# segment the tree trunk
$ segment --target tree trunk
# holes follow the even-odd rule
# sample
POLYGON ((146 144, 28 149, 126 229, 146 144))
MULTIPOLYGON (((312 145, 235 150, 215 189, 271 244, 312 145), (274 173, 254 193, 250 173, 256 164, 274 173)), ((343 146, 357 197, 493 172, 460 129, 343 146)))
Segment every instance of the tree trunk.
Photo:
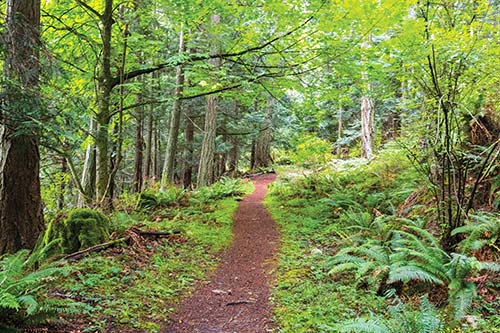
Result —
POLYGON ((148 111, 148 116, 146 133, 147 133, 145 145, 146 149, 145 151, 144 166, 144 182, 145 186, 149 186, 152 171, 153 145, 154 118, 154 106, 151 104, 148 111))
POLYGON ((193 165, 194 139, 194 133, 195 127, 192 119, 191 118, 192 114, 190 105, 186 105, 185 110, 185 127, 184 138, 185 144, 183 158, 184 162, 183 167, 183 188, 189 188, 192 184, 193 165))
POLYGON ((154 180, 157 181, 161 179, 161 167, 160 163, 161 159, 161 138, 159 134, 158 127, 158 123, 156 123, 154 127, 154 151, 153 164, 152 168, 153 170, 154 180))
POLYGON ((17 131, 20 123, 27 120, 23 110, 27 108, 40 109, 40 97, 38 89, 40 69, 39 65, 40 9, 40 0, 7 0, 6 15, 5 58, 4 73, 7 78, 18 83, 20 88, 13 87, 8 84, 4 88, 5 97, 2 107, 0 138, 0 253, 13 252, 23 248, 32 248, 35 244, 44 227, 39 174, 40 163, 38 129, 30 128, 28 133, 24 127, 22 134, 17 131))
MULTIPOLYGON (((142 191, 143 172, 144 142, 143 136, 144 128, 144 106, 138 106, 136 113, 136 123, 135 144, 134 183, 133 189, 136 194, 142 191)), ((143 102, 143 97, 141 91, 137 100, 139 104, 143 102)))
POLYGON ((373 128, 373 116, 374 108, 372 99, 368 96, 362 96, 361 114, 361 118, 362 144, 361 149, 362 157, 369 159, 373 158, 373 144, 372 140, 373 128))
MULTIPOLYGON (((65 200, 66 184, 64 178, 61 178, 60 191, 58 201, 58 208, 59 210, 63 210, 65 205, 65 200)), ((67 173, 68 169, 67 161, 65 157, 60 158, 61 166, 61 174, 63 175, 67 173)))
MULTIPOLYGON (((214 182, 213 175, 215 146, 217 123, 217 108, 218 96, 210 95, 207 100, 207 108, 205 117, 204 134, 202 142, 197 179, 197 187, 205 186, 214 182)), ((216 69, 220 67, 221 63, 221 58, 214 58, 210 60, 211 65, 216 69)), ((211 22, 215 25, 220 22, 220 17, 217 13, 211 16, 211 22)), ((216 45, 212 45, 211 54, 214 55, 219 53, 218 47, 216 45)))
MULTIPOLYGON (((373 156, 373 141, 374 111, 374 103, 370 95, 372 88, 371 84, 369 82, 368 74, 365 72, 362 73, 362 79, 366 84, 366 88, 365 95, 361 99, 361 156, 364 158, 371 159, 373 156)), ((372 44, 372 37, 370 33, 367 42, 363 43, 362 47, 366 49, 370 48, 372 44)))
MULTIPOLYGON (((79 207, 83 207, 87 205, 91 205, 95 198, 96 188, 96 148, 93 143, 89 144, 86 150, 85 159, 82 173, 81 182, 84 192, 79 194, 77 206, 79 207)), ((96 123, 93 117, 90 121, 89 130, 90 135, 95 136, 96 132, 96 123)))
POLYGON ((340 144, 342 137, 343 133, 342 110, 343 112, 342 107, 340 107, 337 114, 338 124, 337 148, 336 150, 337 158, 340 159, 341 159, 342 155, 342 145, 340 144))
POLYGON ((255 142, 255 147, 253 169, 261 168, 266 168, 270 166, 272 162, 270 150, 272 135, 271 129, 272 119, 272 112, 274 101, 270 95, 267 100, 266 115, 266 120, 263 125, 264 126, 261 130, 255 142))
MULTIPOLYGON (((167 143, 166 150, 165 160, 162 174, 161 187, 164 187, 167 183, 171 183, 174 181, 175 167, 175 160, 177 152, 177 146, 179 131, 181 114, 182 102, 181 98, 182 96, 184 85, 184 74, 183 65, 177 66, 176 79, 176 85, 174 97, 175 98, 170 120, 170 126, 167 143)), ((185 53, 184 33, 181 31, 179 35, 179 54, 185 53)))
POLYGON ((239 143, 237 138, 232 136, 231 140, 232 144, 232 147, 229 154, 229 169, 228 171, 231 177, 236 177, 238 172, 239 151, 239 143))
POLYGON ((97 125, 96 143, 97 151, 97 195, 98 205, 105 210, 109 209, 110 202, 109 193, 110 173, 109 156, 109 128, 111 116, 110 111, 110 101, 112 86, 111 59, 111 43, 113 20, 112 14, 113 10, 113 0, 104 0, 104 11, 101 17, 102 29, 101 33, 102 45, 102 60, 100 66, 100 72, 97 80, 98 84, 97 102, 98 106, 98 112, 96 117, 97 125))

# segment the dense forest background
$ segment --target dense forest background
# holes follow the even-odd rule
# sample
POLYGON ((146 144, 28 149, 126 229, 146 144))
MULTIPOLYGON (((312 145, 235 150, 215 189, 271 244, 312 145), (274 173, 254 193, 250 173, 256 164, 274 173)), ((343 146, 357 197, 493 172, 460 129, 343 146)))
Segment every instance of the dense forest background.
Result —
MULTIPOLYGON (((462 228, 480 214, 486 214, 490 229, 480 231, 498 237, 498 210, 500 206, 499 148, 500 138, 500 43, 499 28, 500 2, 496 0, 433 1, 423 0, 291 0, 277 1, 121 0, 9 0, 0 2, 0 86, 1 125, 0 134, 0 253, 5 254, 50 243, 59 231, 50 226, 76 208, 89 208, 110 215, 137 204, 145 206, 162 201, 158 194, 179 196, 180 191, 198 189, 248 173, 269 172, 277 165, 291 165, 319 173, 325 168, 356 157, 368 161, 384 159, 412 168, 415 176, 397 181, 416 184, 399 204, 428 206, 431 210, 424 214, 445 253, 455 253, 464 238, 462 228)), ((79 239, 82 246, 66 247, 65 254, 99 242, 79 239)), ((377 206, 369 208, 374 216, 387 213, 377 206)), ((321 196, 321 185, 310 188, 321 196)), ((413 277, 433 280, 417 272, 413 277)))

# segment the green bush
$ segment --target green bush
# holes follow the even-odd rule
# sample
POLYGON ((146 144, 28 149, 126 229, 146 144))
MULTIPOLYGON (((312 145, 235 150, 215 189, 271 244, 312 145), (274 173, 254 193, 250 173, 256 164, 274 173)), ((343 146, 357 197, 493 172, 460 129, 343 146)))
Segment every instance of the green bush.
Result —
POLYGON ((291 155, 290 158, 293 163, 305 167, 312 167, 326 164, 330 160, 332 159, 332 144, 325 140, 319 138, 312 134, 303 134, 295 138, 295 149, 291 155))
POLYGON ((193 193, 192 201, 199 202, 206 202, 218 200, 234 196, 239 196, 245 194, 245 189, 242 182, 238 179, 233 179, 226 177, 224 177, 216 183, 210 186, 206 187, 202 187, 193 193))
POLYGON ((141 210, 153 209, 159 206, 167 207, 181 202, 185 197, 186 191, 181 189, 174 186, 170 186, 165 189, 159 190, 149 190, 141 193, 138 199, 137 208, 141 210))
POLYGON ((65 217, 62 215, 52 221, 47 228, 44 239, 44 243, 47 244, 54 240, 59 240, 59 245, 58 252, 65 254, 72 253, 92 246, 107 241, 109 237, 109 221, 107 217, 100 212, 92 209, 83 208, 73 210, 65 217))
POLYGON ((155 194, 148 192, 142 192, 139 196, 137 207, 139 209, 149 209, 157 207, 159 203, 157 198, 155 194))

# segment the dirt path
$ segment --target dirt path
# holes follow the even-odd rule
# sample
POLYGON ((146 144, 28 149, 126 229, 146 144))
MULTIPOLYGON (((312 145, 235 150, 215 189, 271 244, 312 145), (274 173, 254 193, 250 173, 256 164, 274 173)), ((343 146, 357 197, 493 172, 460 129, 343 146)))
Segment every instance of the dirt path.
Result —
POLYGON ((188 332, 193 333, 257 333, 272 332, 271 317, 271 308, 268 302, 269 295, 270 267, 269 263, 279 244, 279 234, 276 226, 262 202, 267 190, 267 186, 275 179, 276 175, 264 175, 253 178, 255 190, 252 194, 246 196, 239 206, 234 218, 234 236, 233 243, 225 254, 220 265, 211 281, 199 287, 192 297, 188 299, 181 305, 180 310, 173 318, 173 323, 162 332, 170 333, 188 332))

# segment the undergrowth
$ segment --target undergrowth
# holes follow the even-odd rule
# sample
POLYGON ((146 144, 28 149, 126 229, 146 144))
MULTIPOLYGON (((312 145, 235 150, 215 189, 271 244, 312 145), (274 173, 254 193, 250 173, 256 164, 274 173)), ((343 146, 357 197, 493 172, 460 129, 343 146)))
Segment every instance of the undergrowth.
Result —
POLYGON ((123 209, 110 216, 110 231, 113 237, 124 234, 132 226, 145 230, 172 232, 172 237, 139 239, 128 245, 114 247, 102 252, 94 253, 82 260, 60 266, 65 262, 55 261, 52 266, 24 269, 27 252, 20 252, 13 256, 4 257, 0 274, 0 318, 21 318, 15 321, 10 319, 11 326, 21 327, 21 323, 36 325, 50 318, 50 324, 39 329, 52 331, 111 332, 127 332, 132 331, 159 332, 176 305, 194 286, 197 281, 204 279, 217 264, 217 255, 231 243, 232 218, 241 196, 252 191, 252 183, 226 179, 195 192, 189 192, 171 188, 164 191, 151 190, 145 195, 128 196, 124 202, 119 203, 123 209), (37 321, 27 321, 28 316, 40 313, 48 304, 53 304, 52 309, 56 310, 56 304, 77 305, 64 311, 54 311, 37 321), (54 312, 62 315, 61 322, 54 322, 54 312), (11 276, 14 280, 2 280, 2 276, 11 276), (52 303, 43 302, 49 296, 52 303))
POLYGON ((497 248, 499 216, 478 211, 467 226, 454 232, 465 237, 460 245, 461 253, 447 253, 440 247, 440 228, 433 223, 435 213, 428 203, 432 198, 419 175, 398 149, 393 147, 386 150, 376 159, 369 162, 362 160, 336 161, 318 172, 280 172, 280 179, 273 184, 266 202, 282 231, 283 245, 277 269, 277 284, 274 290, 275 319, 282 332, 500 332, 498 316, 498 292, 491 291, 498 286, 498 265, 493 262, 499 253, 478 258, 477 251, 497 248))

